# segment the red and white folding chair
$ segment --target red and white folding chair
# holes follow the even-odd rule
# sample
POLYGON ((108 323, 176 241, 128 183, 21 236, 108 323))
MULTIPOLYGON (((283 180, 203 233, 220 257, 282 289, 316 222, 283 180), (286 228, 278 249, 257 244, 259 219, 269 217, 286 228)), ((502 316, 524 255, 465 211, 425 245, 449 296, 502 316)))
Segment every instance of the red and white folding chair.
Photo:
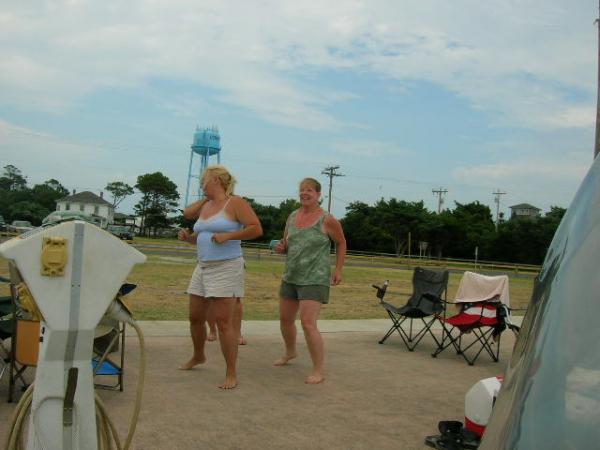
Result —
POLYGON ((507 275, 495 276, 488 276, 466 271, 461 280, 454 303, 459 309, 459 313, 446 319, 440 318, 442 324, 444 336, 442 343, 431 356, 436 357, 447 348, 452 346, 458 354, 462 355, 469 365, 473 365, 481 353, 485 351, 496 363, 499 359, 499 349, 501 333, 507 326, 515 331, 515 327, 510 323, 509 292, 508 279, 507 275), (472 340, 466 337, 472 335, 472 340))

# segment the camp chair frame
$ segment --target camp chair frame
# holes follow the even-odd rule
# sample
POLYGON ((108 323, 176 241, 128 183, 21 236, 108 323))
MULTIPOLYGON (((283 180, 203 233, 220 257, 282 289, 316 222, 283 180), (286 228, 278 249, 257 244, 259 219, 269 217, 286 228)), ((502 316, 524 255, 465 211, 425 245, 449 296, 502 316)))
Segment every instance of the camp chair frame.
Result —
POLYGON ((413 292, 404 306, 397 307, 383 300, 389 282, 384 283, 384 287, 373 286, 378 290, 377 295, 381 305, 386 311, 392 322, 392 325, 385 335, 379 340, 379 344, 383 344, 395 331, 399 334, 406 348, 412 352, 426 335, 430 335, 438 347, 443 346, 444 333, 441 342, 432 331, 433 325, 440 315, 445 317, 445 309, 448 279, 449 274, 447 270, 441 271, 436 271, 415 267, 413 274, 413 292), (413 320, 420 320, 423 326, 417 332, 413 327, 413 320), (403 326, 408 320, 407 329, 403 326))
MULTIPOLYGON (((0 380, 10 365, 11 355, 11 350, 5 346, 4 341, 14 335, 14 330, 12 296, 0 297, 0 380)), ((7 279, 0 277, 0 281, 8 283, 7 279)))
POLYGON ((447 342, 441 344, 431 356, 436 357, 447 348, 451 346, 455 349, 456 353, 461 355, 469 365, 473 365, 484 350, 495 363, 499 361, 501 335, 507 327, 517 335, 519 331, 519 327, 513 324, 510 320, 510 308, 504 304, 498 301, 483 301, 473 303, 465 303, 461 304, 461 310, 459 314, 469 308, 477 308, 481 307, 481 312, 479 318, 473 324, 462 326, 456 326, 448 323, 449 318, 440 321, 442 325, 442 331, 447 338, 447 342), (481 323, 487 306, 493 306, 495 313, 495 323, 491 324, 487 324, 481 323), (465 345, 462 337, 468 334, 475 338, 465 345), (469 350, 479 344, 479 348, 474 354, 468 355, 469 350), (455 329, 459 332, 453 334, 455 329))
POLYGON ((94 377, 99 376, 106 377, 113 376, 117 379, 114 384, 108 384, 99 382, 95 382, 95 387, 105 389, 117 389, 122 392, 124 389, 123 379, 125 362, 125 328, 126 326, 124 322, 117 322, 116 327, 113 329, 114 333, 107 335, 111 338, 107 345, 103 348, 98 345, 98 339, 94 340, 94 345, 92 363, 94 377), (119 356, 119 363, 109 357, 109 355, 116 346, 118 346, 119 356))
MULTIPOLYGON (((10 318, 8 319, 11 323, 10 328, 10 334, 11 338, 10 349, 2 346, 2 351, 6 353, 4 361, 5 366, 2 370, 3 373, 8 367, 9 378, 8 395, 7 400, 10 404, 13 400, 15 388, 18 380, 22 385, 22 391, 26 390, 30 383, 28 383, 23 375, 26 369, 37 364, 37 357, 35 356, 35 361, 31 361, 32 364, 25 363, 19 360, 20 355, 28 354, 29 344, 23 346, 22 342, 34 342, 37 348, 39 337, 39 326, 32 337, 21 336, 21 341, 19 341, 19 332, 21 328, 20 324, 23 320, 22 315, 18 306, 18 294, 16 285, 23 280, 13 263, 9 262, 8 266, 10 274, 10 279, 1 277, 0 281, 10 283, 10 297, 6 297, 10 300, 11 307, 10 318)), ((21 330, 22 335, 27 334, 21 330)))

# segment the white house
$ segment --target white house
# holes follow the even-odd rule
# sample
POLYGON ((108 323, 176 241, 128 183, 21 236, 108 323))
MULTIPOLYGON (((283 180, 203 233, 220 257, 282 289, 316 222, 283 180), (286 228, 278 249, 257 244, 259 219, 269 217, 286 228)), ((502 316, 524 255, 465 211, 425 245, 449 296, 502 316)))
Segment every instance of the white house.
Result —
POLYGON ((512 210, 511 218, 535 218, 540 216, 540 209, 530 204, 526 203, 510 206, 511 212, 512 210))
POLYGON ((89 191, 84 191, 79 193, 74 193, 71 195, 57 200, 57 211, 77 211, 97 216, 101 219, 101 226, 105 227, 109 224, 113 223, 114 219, 114 208, 112 204, 103 199, 103 192, 99 196, 89 191))

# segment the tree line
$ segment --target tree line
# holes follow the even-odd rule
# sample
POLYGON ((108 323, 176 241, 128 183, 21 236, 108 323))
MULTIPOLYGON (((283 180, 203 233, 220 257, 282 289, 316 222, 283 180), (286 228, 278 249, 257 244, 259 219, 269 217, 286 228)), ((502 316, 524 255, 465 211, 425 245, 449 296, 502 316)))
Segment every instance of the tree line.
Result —
MULTIPOLYGON (((371 205, 361 202, 352 202, 346 208, 346 215, 341 220, 350 250, 405 255, 423 254, 432 257, 474 259, 476 248, 478 259, 529 264, 541 264, 553 236, 566 210, 559 207, 553 207, 543 217, 505 221, 495 226, 490 208, 476 201, 464 204, 456 202, 454 208, 439 213, 427 210, 423 202, 409 202, 392 198, 382 199, 371 205)), ((112 196, 112 204, 116 207, 128 196, 137 191, 141 196, 134 209, 141 222, 140 232, 145 235, 155 235, 162 229, 177 226, 191 226, 177 208, 180 198, 175 183, 160 172, 138 175, 135 187, 119 181, 108 182, 105 188, 112 196)), ((57 180, 51 179, 29 188, 25 177, 18 168, 8 165, 0 178, 0 213, 7 222, 17 219, 28 220, 38 226, 46 215, 55 210, 57 200, 68 195, 69 191, 57 180)), ((260 242, 281 238, 288 215, 300 206, 296 199, 287 199, 278 205, 263 205, 250 198, 246 198, 256 212, 262 224, 264 233, 260 242)))

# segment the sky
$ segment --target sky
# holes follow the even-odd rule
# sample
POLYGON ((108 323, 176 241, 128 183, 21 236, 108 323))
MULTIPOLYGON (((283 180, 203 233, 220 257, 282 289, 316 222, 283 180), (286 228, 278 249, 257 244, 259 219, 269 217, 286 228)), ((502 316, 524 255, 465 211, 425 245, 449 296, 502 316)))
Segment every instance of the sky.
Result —
MULTIPOLYGON (((222 140, 221 162, 238 178, 237 193, 274 206, 297 195, 299 180, 311 176, 321 181, 326 206, 329 180, 322 172, 328 166, 339 166, 340 177, 333 177, 332 212, 341 218, 352 201, 374 204, 380 198, 424 202, 428 210, 438 210, 438 197, 432 190, 445 190, 443 208, 453 208, 455 203, 482 202, 496 212, 493 192, 500 191, 500 211, 508 214, 510 206, 528 202, 547 212, 551 206, 568 207, 593 158, 597 92, 598 2, 590 0, 452 0, 323 1, 167 0, 57 0, 16 2, 0 0, 0 168, 10 164, 20 169, 31 186, 55 178, 70 190, 101 192, 110 181, 122 181, 134 186, 139 175, 160 171, 176 184, 184 206, 191 144, 196 127, 217 126, 222 140)), ((130 213, 139 197, 134 195, 119 206, 119 212, 130 213)), ((199 179, 192 178, 194 193, 199 179)))

